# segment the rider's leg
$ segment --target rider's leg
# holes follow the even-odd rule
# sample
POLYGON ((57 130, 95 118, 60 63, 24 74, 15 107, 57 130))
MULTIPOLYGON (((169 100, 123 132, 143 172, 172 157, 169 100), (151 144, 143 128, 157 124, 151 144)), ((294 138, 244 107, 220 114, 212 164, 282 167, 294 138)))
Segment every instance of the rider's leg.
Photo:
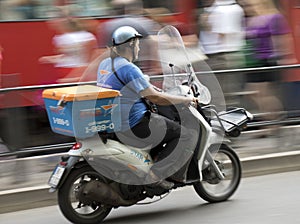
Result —
MULTIPOLYGON (((156 114, 152 114, 149 125, 152 133, 155 132, 157 137, 164 136, 164 137, 154 149, 158 151, 157 160, 153 166, 152 169, 156 174, 163 178, 169 177, 183 168, 184 172, 181 172, 183 176, 182 175, 181 179, 185 179, 186 171, 196 146, 198 138, 199 137, 198 132, 195 128, 197 126, 197 122, 187 128, 180 125, 180 124, 162 116, 156 114), (160 145, 165 144, 163 148, 160 145), (185 169, 182 167, 187 167, 185 169)), ((189 119, 193 119, 190 116, 189 119)))

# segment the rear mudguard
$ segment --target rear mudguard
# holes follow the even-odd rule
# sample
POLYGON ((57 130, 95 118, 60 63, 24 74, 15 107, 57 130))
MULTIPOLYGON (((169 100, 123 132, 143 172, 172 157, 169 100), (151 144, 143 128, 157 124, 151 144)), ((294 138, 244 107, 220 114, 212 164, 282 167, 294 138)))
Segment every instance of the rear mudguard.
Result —
POLYGON ((62 161, 66 162, 67 163, 65 167, 65 171, 62 177, 62 178, 59 183, 55 188, 53 187, 50 188, 49 192, 54 192, 61 187, 69 175, 72 169, 76 168, 80 168, 84 166, 88 165, 83 159, 81 162, 82 157, 76 156, 71 156, 67 157, 62 157, 62 161))

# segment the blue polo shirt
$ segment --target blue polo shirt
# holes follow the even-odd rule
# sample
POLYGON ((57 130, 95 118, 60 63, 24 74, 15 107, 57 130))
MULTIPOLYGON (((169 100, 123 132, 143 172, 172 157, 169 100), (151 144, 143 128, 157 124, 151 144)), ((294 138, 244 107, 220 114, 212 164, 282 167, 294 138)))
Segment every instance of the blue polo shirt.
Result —
POLYGON ((107 58, 101 62, 98 68, 97 79, 97 85, 102 87, 114 89, 120 91, 122 95, 120 100, 121 108, 121 121, 122 119, 121 130, 123 131, 127 130, 133 127, 143 118, 144 114, 147 110, 146 106, 141 99, 140 92, 151 86, 151 84, 145 79, 143 74, 141 70, 134 64, 121 57, 114 58, 114 68, 119 78, 122 82, 126 84, 125 87, 114 74, 112 70, 112 58, 107 58))

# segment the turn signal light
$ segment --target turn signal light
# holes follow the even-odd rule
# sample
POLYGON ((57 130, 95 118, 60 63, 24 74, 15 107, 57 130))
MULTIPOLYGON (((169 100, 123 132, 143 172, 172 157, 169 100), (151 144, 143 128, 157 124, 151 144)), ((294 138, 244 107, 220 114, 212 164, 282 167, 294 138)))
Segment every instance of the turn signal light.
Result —
POLYGON ((72 146, 72 150, 77 150, 81 148, 82 146, 83 145, 79 142, 77 142, 72 146))

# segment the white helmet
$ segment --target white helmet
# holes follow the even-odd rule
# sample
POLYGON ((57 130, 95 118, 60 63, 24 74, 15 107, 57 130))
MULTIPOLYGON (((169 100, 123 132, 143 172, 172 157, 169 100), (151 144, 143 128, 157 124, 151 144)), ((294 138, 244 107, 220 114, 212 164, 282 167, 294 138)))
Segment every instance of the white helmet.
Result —
POLYGON ((142 38, 142 36, 141 34, 137 32, 137 30, 130 26, 123 26, 118 28, 113 32, 112 36, 112 40, 113 46, 119 45, 127 42, 133 38, 142 38))

